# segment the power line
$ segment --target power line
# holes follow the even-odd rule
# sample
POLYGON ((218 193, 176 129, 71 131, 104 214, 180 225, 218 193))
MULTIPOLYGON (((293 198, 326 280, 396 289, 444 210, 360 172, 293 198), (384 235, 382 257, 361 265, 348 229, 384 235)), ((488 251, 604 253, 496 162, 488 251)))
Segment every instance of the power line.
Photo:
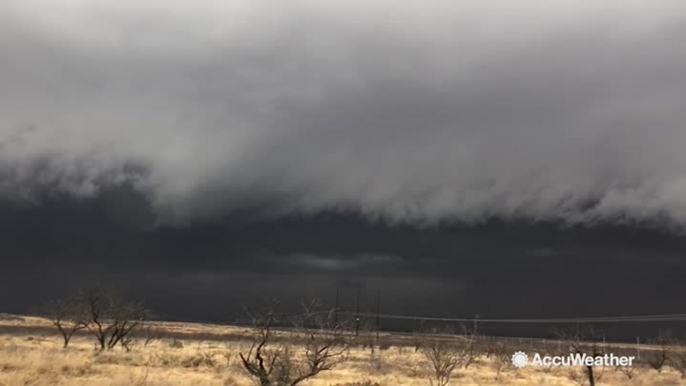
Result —
MULTIPOLYGON (((597 317, 565 318, 523 318, 501 319, 467 318, 457 318, 429 317, 405 315, 380 314, 364 313, 355 313, 355 317, 376 317, 384 319, 409 320, 439 321, 448 322, 467 322, 490 323, 519 323, 523 324, 534 323, 617 323, 644 322, 686 321, 686 314, 641 315, 631 316, 597 317)), ((353 315, 349 311, 342 314, 353 315)))

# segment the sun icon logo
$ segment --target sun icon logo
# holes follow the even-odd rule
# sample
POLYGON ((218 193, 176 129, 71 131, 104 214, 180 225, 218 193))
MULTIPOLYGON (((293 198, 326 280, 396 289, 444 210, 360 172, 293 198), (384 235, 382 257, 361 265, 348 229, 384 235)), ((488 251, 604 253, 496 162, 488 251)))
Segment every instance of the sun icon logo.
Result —
POLYGON ((512 356, 512 363, 515 367, 520 368, 526 367, 528 364, 528 359, 529 361, 527 354, 521 351, 517 351, 519 352, 515 352, 512 356))

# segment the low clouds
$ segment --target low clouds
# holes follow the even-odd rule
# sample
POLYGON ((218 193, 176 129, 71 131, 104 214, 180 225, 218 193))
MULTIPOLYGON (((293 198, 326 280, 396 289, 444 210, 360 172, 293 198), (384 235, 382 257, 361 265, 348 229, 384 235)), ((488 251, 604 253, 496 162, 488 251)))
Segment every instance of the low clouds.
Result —
POLYGON ((601 221, 686 223, 686 135, 683 102, 686 98, 685 18, 680 3, 532 1, 490 8, 481 2, 414 1, 402 2, 290 2, 286 5, 236 1, 168 2, 11 0, 0 7, 0 50, 0 193, 15 200, 35 199, 48 190, 92 198, 107 186, 128 184, 146 196, 162 223, 179 224, 217 217, 255 206, 272 214, 353 211, 374 218, 428 225, 446 220, 479 221, 493 217, 592 223, 601 221))

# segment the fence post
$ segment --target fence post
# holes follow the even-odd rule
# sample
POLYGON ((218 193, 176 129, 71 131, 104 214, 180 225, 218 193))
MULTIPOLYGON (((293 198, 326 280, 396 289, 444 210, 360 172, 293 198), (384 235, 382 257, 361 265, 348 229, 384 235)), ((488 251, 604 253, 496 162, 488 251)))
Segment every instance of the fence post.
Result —
POLYGON ((638 335, 636 338, 636 342, 637 346, 636 347, 637 359, 640 360, 640 339, 638 335))

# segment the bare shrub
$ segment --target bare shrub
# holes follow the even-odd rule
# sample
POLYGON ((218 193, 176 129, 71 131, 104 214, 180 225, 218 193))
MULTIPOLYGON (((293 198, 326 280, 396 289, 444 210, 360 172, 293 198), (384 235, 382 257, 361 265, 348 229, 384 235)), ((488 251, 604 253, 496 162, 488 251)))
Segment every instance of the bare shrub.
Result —
POLYGON ((478 344, 479 338, 479 331, 477 322, 474 322, 471 328, 467 328, 466 326, 461 326, 461 334, 464 339, 469 342, 468 347, 466 354, 466 358, 464 364, 465 369, 469 367, 471 364, 476 363, 477 360, 483 353, 478 344))
MULTIPOLYGON (((605 354, 605 349, 598 344, 598 334, 591 328, 578 327, 570 332, 557 332, 559 339, 565 341, 569 352, 573 354, 585 355, 594 358, 601 356, 605 354)), ((601 379, 604 372, 604 367, 597 370, 591 365, 589 366, 584 366, 581 373, 576 368, 569 369, 569 378, 576 383, 580 385, 584 385, 595 386, 597 381, 601 379)))
POLYGON ((143 347, 147 347, 151 342, 160 338, 161 334, 159 330, 142 320, 139 324, 121 338, 120 343, 123 348, 128 352, 129 352, 137 345, 141 343, 143 347))
POLYGON ((384 362, 380 352, 375 352, 373 351, 369 353, 368 365, 370 373, 378 374, 384 372, 385 368, 385 362, 384 362))
POLYGON ((621 373, 625 376, 630 380, 634 378, 636 375, 637 366, 635 361, 632 361, 631 364, 624 365, 620 365, 616 367, 616 370, 621 373))
MULTIPOLYGON (((625 364, 620 363, 613 367, 615 372, 619 372, 623 375, 629 380, 633 379, 638 374, 639 364, 635 359, 625 364)), ((631 356, 628 349, 615 346, 606 346, 605 349, 606 352, 611 352, 616 354, 620 353, 625 356, 631 356)))
POLYGON ((501 374, 502 370, 508 367, 512 364, 512 358, 513 352, 506 344, 502 343, 494 343, 487 351, 489 357, 493 359, 494 366, 496 373, 495 380, 498 380, 501 374))
POLYGON ((204 366, 206 367, 213 368, 218 364, 214 357, 214 354, 209 352, 199 351, 194 355, 184 358, 180 363, 182 367, 190 368, 188 367, 196 368, 204 366))
POLYGON ((644 360, 650 367, 659 373, 667 363, 669 358, 673 343, 675 342, 670 331, 668 330, 661 330, 658 334, 658 336, 650 341, 651 345, 655 346, 655 348, 644 351, 644 360))
POLYGON ((183 343, 179 340, 175 338, 169 343, 169 347, 172 348, 177 349, 181 349, 184 347, 183 343))
POLYGON ((158 340, 161 336, 161 332, 156 328, 146 323, 144 330, 145 334, 145 338, 143 346, 146 347, 154 340, 158 340))
POLYGON ((431 329, 421 335, 416 347, 423 355, 430 364, 432 371, 432 375, 429 381, 432 386, 444 386, 448 385, 455 369, 461 366, 467 366, 475 359, 475 353, 473 336, 462 326, 462 334, 458 335, 451 332, 449 328, 440 329, 436 328, 431 329))
POLYGON ((686 378, 686 351, 683 346, 673 349, 670 353, 669 360, 668 362, 671 367, 680 372, 682 378, 686 378))
POLYGON ((63 347, 67 348, 71 339, 76 332, 87 327, 88 320, 86 310, 82 302, 81 303, 77 297, 64 300, 56 300, 48 302, 42 309, 41 314, 48 318, 61 334, 63 338, 63 347))
POLYGON ((350 346, 350 342, 341 326, 334 322, 333 311, 323 309, 317 301, 311 301, 303 304, 303 314, 290 321, 293 331, 289 339, 278 339, 275 329, 279 319, 276 312, 276 303, 271 305, 263 312, 251 316, 253 323, 253 334, 252 343, 247 353, 239 353, 244 369, 256 384, 262 386, 294 386, 323 372, 329 370, 346 359, 345 354, 350 346))

